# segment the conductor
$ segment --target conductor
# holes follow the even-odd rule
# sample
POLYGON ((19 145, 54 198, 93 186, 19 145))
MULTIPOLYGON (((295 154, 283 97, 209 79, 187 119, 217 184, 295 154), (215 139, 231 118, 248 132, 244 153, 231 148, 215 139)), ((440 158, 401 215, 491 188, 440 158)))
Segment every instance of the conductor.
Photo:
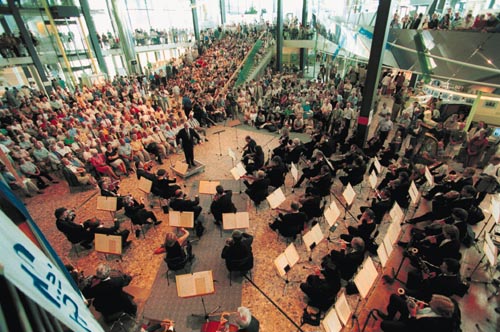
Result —
POLYGON ((188 123, 186 121, 184 124, 184 128, 180 130, 176 136, 176 140, 177 144, 181 144, 184 152, 186 163, 190 166, 196 166, 194 159, 194 138, 196 138, 199 142, 201 139, 194 129, 190 128, 188 123))

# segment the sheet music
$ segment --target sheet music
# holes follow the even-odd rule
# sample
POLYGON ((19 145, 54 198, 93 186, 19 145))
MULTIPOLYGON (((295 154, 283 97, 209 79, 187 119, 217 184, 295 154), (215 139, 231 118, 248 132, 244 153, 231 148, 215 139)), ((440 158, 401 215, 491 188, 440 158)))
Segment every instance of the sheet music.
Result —
POLYGON ((286 274, 285 268, 288 266, 291 268, 286 257, 284 253, 282 253, 274 260, 274 264, 277 269, 278 272, 281 277, 284 277, 286 274))
POLYGON ((246 174, 246 170, 243 164, 240 162, 233 168, 230 171, 233 176, 233 177, 235 180, 239 180, 240 178, 246 174))
POLYGON ((212 272, 212 270, 197 272, 190 274, 176 275, 176 281, 178 296, 183 297, 201 296, 213 293, 215 292, 212 272))
POLYGON ((425 177, 427 181, 430 186, 434 186, 434 177, 431 173, 428 167, 426 165, 425 170, 425 177))
POLYGON ((310 231, 303 235, 303 240, 306 247, 306 250, 309 252, 317 245, 323 240, 324 236, 321 230, 319 223, 313 227, 310 231))
POLYGON ((144 177, 141 177, 139 180, 138 186, 139 187, 137 188, 146 193, 151 193, 152 181, 144 177))
POLYGON ((208 194, 212 195, 216 194, 216 187, 221 183, 218 181, 203 181, 203 180, 199 182, 199 194, 208 194))
POLYGON ((176 227, 193 228, 194 226, 194 212, 190 211, 180 212, 171 210, 169 213, 169 225, 172 226, 176 227))
POLYGON ((494 220, 496 224, 500 223, 500 196, 499 194, 495 194, 497 195, 492 196, 490 210, 494 220))
POLYGON ((335 309, 332 307, 328 312, 322 322, 323 328, 324 328, 326 332, 340 332, 342 329, 342 325, 335 309))
POLYGON ((97 210, 102 210, 106 211, 115 212, 117 209, 117 197, 98 196, 97 199, 97 210))
POLYGON ((489 233, 485 231, 485 240, 483 246, 483 251, 485 254, 491 266, 497 266, 498 249, 494 243, 493 242, 489 233))
POLYGON ((388 259, 387 253, 385 247, 383 243, 382 243, 378 246, 377 251, 377 256, 378 256, 381 263, 382 267, 385 267, 386 263, 387 263, 388 259))
POLYGON ((236 156, 234 151, 230 148, 228 148, 228 154, 234 162, 235 160, 236 162, 236 156))
POLYGON ((290 265, 290 267, 293 267, 299 260, 299 255, 294 244, 292 243, 286 248, 284 253, 287 260, 290 265))
POLYGON ((399 224, 403 221, 404 215, 404 214, 397 202, 394 202, 394 204, 389 213, 393 223, 399 223, 399 224))
POLYGON ((378 174, 380 174, 382 169, 382 167, 378 159, 376 158, 375 157, 373 162, 376 170, 378 174))
POLYGON ((420 197, 420 194, 416 185, 414 181, 412 181, 409 189, 409 193, 411 200, 411 201, 413 204, 417 204, 420 197))
POLYGON ((179 173, 185 175, 189 167, 189 165, 188 164, 183 162, 179 160, 175 163, 174 169, 179 173))
POLYGON ((108 254, 112 254, 121 255, 122 253, 122 240, 121 236, 117 235, 111 235, 96 233, 94 240, 95 247, 95 251, 104 253, 108 254))
POLYGON ((326 220, 329 225, 329 226, 333 226, 337 221, 341 213, 336 204, 333 200, 329 207, 325 209, 324 214, 326 220))
POLYGON ((347 325, 347 323, 351 317, 352 311, 347 301, 346 297, 345 292, 341 292, 340 296, 337 299, 335 303, 335 309, 340 320, 343 325, 347 325))
POLYGON ((378 277, 378 273, 372 260, 371 257, 368 256, 363 263, 361 268, 354 278, 354 282, 362 298, 365 298, 368 294, 373 284, 378 277))
POLYGON ((348 205, 350 206, 353 202, 355 198, 356 194, 351 184, 349 182, 344 191, 343 194, 342 194, 347 204, 348 205))
POLYGON ((266 198, 271 208, 274 209, 276 208, 286 200, 286 198, 281 188, 279 188, 274 191, 274 192, 267 196, 267 198, 266 198))
POLYGON ((372 189, 375 190, 377 186, 378 178, 376 173, 374 172, 376 171, 372 171, 369 177, 369 182, 372 189))
POLYGON ((383 239, 382 242, 384 248, 386 253, 386 256, 389 258, 391 256, 392 252, 394 249, 394 243, 392 240, 391 236, 388 234, 386 234, 383 239))
POLYGON ((222 214, 223 222, 223 229, 225 230, 236 229, 244 229, 249 228, 249 216, 248 212, 244 211, 245 212, 229 213, 224 213, 222 214))
POLYGON ((298 170, 295 164, 292 161, 291 166, 291 173, 294 180, 296 182, 298 178, 298 170))
POLYGON ((399 237, 400 231, 401 231, 401 227, 400 223, 392 222, 389 226, 387 230, 387 234, 389 237, 392 244, 396 243, 399 237))

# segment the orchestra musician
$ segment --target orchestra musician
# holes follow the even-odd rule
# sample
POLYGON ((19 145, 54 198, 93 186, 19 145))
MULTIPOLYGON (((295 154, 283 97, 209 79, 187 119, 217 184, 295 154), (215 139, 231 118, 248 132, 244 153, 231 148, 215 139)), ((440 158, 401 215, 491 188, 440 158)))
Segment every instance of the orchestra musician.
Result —
POLYGON ((173 184, 176 183, 176 178, 170 179, 168 173, 165 169, 159 169, 156 174, 155 180, 153 181, 152 192, 156 195, 166 199, 168 199, 173 196, 177 190, 181 189, 180 185, 173 184))
POLYGON ((375 221, 378 225, 381 223, 385 214, 391 209, 393 205, 393 201, 391 198, 391 193, 387 188, 380 191, 376 191, 376 197, 372 199, 371 206, 363 206, 359 208, 362 214, 367 208, 373 211, 375 215, 375 221))
POLYGON ((170 201, 170 208, 176 211, 190 211, 194 212, 194 220, 195 222, 201 213, 202 208, 199 204, 199 197, 197 196, 192 200, 186 198, 181 189, 176 189, 174 196, 170 201))
POLYGON ((212 202, 210 206, 210 211, 214 217, 214 223, 218 225, 222 222, 222 213, 235 213, 237 210, 232 200, 232 190, 224 190, 223 186, 219 185, 216 188, 216 193, 213 198, 212 202))
POLYGON ((321 166, 319 174, 315 176, 310 178, 310 180, 306 189, 306 193, 309 193, 314 195, 325 196, 330 194, 330 188, 332 184, 332 177, 329 166, 325 164, 321 166))
POLYGON ((286 148, 285 159, 284 159, 286 164, 289 165, 292 163, 296 164, 298 163, 301 156, 304 152, 305 151, 304 147, 299 138, 294 138, 287 146, 286 148))
POLYGON ((290 206, 291 210, 287 210, 279 209, 288 213, 284 214, 280 213, 273 223, 269 223, 269 227, 274 231, 278 231, 282 236, 287 237, 291 237, 295 239, 297 234, 299 234, 304 228, 304 226, 307 221, 307 215, 304 213, 299 211, 299 204, 296 202, 292 202, 290 206))
POLYGON ((302 183, 305 179, 310 179, 318 175, 323 165, 325 165, 325 159, 323 154, 321 151, 317 151, 312 161, 307 160, 307 167, 302 168, 302 175, 294 186, 294 188, 300 188, 300 187, 302 183))
POLYGON ((262 168, 266 173, 266 177, 269 179, 270 183, 269 185, 275 188, 279 188, 283 185, 285 181, 285 177, 288 170, 281 157, 277 155, 271 159, 267 165, 262 168))
POLYGON ((254 203, 258 205, 265 200, 268 194, 268 188, 271 181, 266 177, 266 173, 262 170, 258 170, 255 177, 245 175, 241 177, 246 180, 243 182, 247 188, 245 192, 254 203), (248 180, 254 181, 251 184, 248 180))
POLYGON ((363 239, 359 237, 355 237, 350 241, 348 249, 346 242, 344 241, 341 242, 341 251, 332 250, 329 255, 325 256, 323 260, 327 259, 327 256, 339 268, 340 272, 341 278, 345 280, 349 280, 353 277, 357 270, 360 264, 363 262, 365 254, 365 244, 363 239))
POLYGON ((349 234, 344 234, 340 235, 341 239, 349 243, 354 237, 359 237, 363 239, 366 244, 371 242, 371 235, 376 227, 375 217, 375 213, 370 209, 366 209, 362 214, 357 227, 351 226, 347 228, 349 234))
POLYGON ((245 164, 247 173, 252 173, 260 169, 264 166, 265 158, 265 156, 262 148, 260 145, 256 145, 253 153, 249 153, 245 155, 244 154, 243 163, 245 164))
POLYGON ((256 141, 251 138, 250 136, 246 136, 245 139, 246 143, 242 150, 243 150, 243 154, 242 159, 243 162, 246 166, 248 163, 248 158, 247 156, 254 153, 255 152, 255 148, 257 145, 256 141))

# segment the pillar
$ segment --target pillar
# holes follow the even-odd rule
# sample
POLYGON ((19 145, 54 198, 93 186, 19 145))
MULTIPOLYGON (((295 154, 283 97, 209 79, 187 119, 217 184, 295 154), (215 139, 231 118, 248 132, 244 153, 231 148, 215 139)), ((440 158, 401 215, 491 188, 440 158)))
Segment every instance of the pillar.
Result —
POLYGON ((137 60, 135 51, 134 44, 131 32, 131 28, 128 24, 128 20, 126 18, 128 13, 123 7, 123 2, 119 0, 108 0, 108 6, 112 6, 109 9, 112 14, 117 29, 118 37, 120 41, 119 43, 125 57, 126 62, 126 66, 129 73, 136 73, 137 60))
POLYGON ((446 1, 447 0, 438 0, 436 11, 436 12, 441 13, 445 12, 444 11, 444 8, 446 1))
POLYGON ((30 35, 21 16, 19 9, 16 5, 15 0, 8 0, 8 6, 13 16, 22 38, 35 67, 38 72, 41 79, 43 85, 47 92, 49 92, 53 89, 47 76, 43 65, 39 57, 30 35))
POLYGON ((429 7, 427 14, 428 15, 430 16, 428 17, 432 17, 433 13, 436 11, 436 7, 439 0, 433 0, 433 1, 429 7))
POLYGON ((220 7, 221 21, 221 25, 224 26, 226 22, 226 15, 225 0, 219 0, 220 7))
POLYGON ((377 88, 381 71, 383 61, 383 57, 388 34, 391 11, 391 0, 380 0, 377 12, 368 64, 365 84, 364 95, 358 120, 356 141, 359 147, 363 147, 365 142, 368 131, 368 120, 373 106, 373 102, 376 97, 377 88))
POLYGON ((281 73, 283 65, 282 63, 283 39, 283 0, 277 0, 277 14, 276 37, 276 70, 281 73))
MULTIPOLYGON (((300 48, 300 57, 299 62, 300 70, 303 71, 307 63, 307 49, 305 48, 300 48)), ((307 24, 308 10, 307 9, 308 2, 307 0, 303 0, 302 11, 302 18, 301 23, 303 28, 305 28, 307 24)))
POLYGON ((193 21, 193 26, 195 38, 196 41, 199 41, 200 39, 197 11, 196 0, 191 0, 192 17, 193 21))
POLYGON ((86 23, 88 29, 90 42, 92 46, 95 56, 96 56, 100 71, 108 75, 109 75, 107 68, 106 63, 102 54, 102 50, 97 38, 97 34, 90 10, 89 3, 88 5, 88 0, 80 0, 81 10, 86 23))

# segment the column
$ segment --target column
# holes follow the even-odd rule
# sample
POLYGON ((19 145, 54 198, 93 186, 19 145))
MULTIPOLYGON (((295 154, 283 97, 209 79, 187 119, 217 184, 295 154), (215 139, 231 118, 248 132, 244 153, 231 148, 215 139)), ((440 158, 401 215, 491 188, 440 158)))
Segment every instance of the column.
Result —
POLYGON ((107 68, 106 63, 103 57, 101 47, 99 43, 97 38, 97 34, 90 10, 89 3, 88 5, 88 0, 80 0, 81 10, 86 23, 88 29, 90 42, 92 46, 95 56, 96 56, 100 71, 108 75, 109 75, 107 68))
POLYGON ((440 14, 444 12, 444 8, 446 1, 447 0, 438 0, 437 9, 436 7, 436 12, 440 13, 440 14))
POLYGON ((128 13, 123 7, 123 1, 117 0, 108 0, 107 4, 112 7, 108 8, 112 14, 116 26, 121 48, 125 57, 126 66, 129 73, 136 73, 137 62, 133 39, 131 33, 131 28, 128 24, 127 17, 128 13))
MULTIPOLYGON (((300 57, 299 61, 300 70, 303 71, 307 63, 307 53, 308 53, 306 48, 300 48, 300 57)), ((302 18, 301 23, 303 28, 305 29, 307 22, 308 12, 307 8, 308 2, 307 0, 303 0, 302 13, 302 18)))
POLYGON ((282 66, 283 66, 282 62, 283 42, 283 0, 277 0, 277 15, 276 38, 276 70, 280 72, 282 71, 282 66))
POLYGON ((226 21, 226 15, 225 0, 219 0, 220 7, 221 21, 221 25, 225 25, 226 21))
POLYGON ((432 14, 436 11, 436 7, 439 0, 433 0, 433 1, 429 7, 427 15, 429 15, 429 17, 432 17, 432 14))
POLYGON ((39 57, 30 35, 28 31, 20 14, 19 8, 16 5, 14 0, 8 0, 8 6, 13 16, 17 26, 20 34, 25 43, 24 44, 30 55, 34 65, 40 76, 43 85, 47 92, 49 92, 53 89, 47 77, 44 67, 39 57))
POLYGON ((363 147, 368 131, 368 120, 373 106, 373 102, 376 97, 377 88, 381 71, 381 67, 383 62, 383 57, 388 34, 391 11, 391 0, 380 0, 374 28, 373 37, 367 69, 367 73, 363 95, 364 95, 358 120, 356 141, 359 147, 363 147))
POLYGON ((195 36, 195 40, 198 41, 200 40, 199 28, 198 21, 197 9, 196 0, 191 0, 192 15, 193 23, 193 27, 195 36))

